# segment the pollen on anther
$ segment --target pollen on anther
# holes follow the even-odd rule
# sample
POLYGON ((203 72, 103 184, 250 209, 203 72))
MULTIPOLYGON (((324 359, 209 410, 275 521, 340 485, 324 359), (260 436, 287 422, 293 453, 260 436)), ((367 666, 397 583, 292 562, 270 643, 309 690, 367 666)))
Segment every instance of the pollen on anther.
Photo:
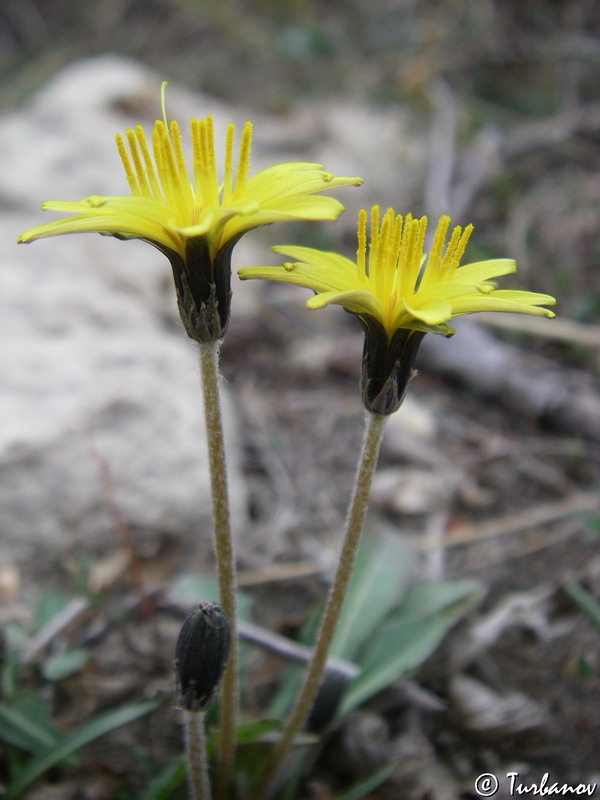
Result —
POLYGON ((242 132, 240 148, 234 193, 237 197, 243 191, 247 175, 249 170, 250 156, 252 137, 252 123, 246 122, 242 132))
POLYGON ((142 155, 145 167, 147 179, 151 188, 151 194, 154 198, 162 200, 162 192, 156 176, 153 163, 149 151, 143 127, 137 124, 135 131, 138 148, 142 155))
POLYGON ((230 197, 232 190, 233 162, 233 149, 235 129, 233 123, 229 123, 226 132, 225 155, 223 190, 223 203, 230 197))
POLYGON ((365 209, 361 209, 358 216, 357 235, 358 242, 357 249, 357 265, 358 275, 360 279, 364 279, 366 276, 366 246, 367 238, 366 229, 367 213, 365 209))
POLYGON ((140 190, 131 163, 129 156, 126 150, 123 138, 118 132, 115 137, 118 153, 121 159, 125 173, 127 181, 131 191, 135 195, 139 194, 140 190))

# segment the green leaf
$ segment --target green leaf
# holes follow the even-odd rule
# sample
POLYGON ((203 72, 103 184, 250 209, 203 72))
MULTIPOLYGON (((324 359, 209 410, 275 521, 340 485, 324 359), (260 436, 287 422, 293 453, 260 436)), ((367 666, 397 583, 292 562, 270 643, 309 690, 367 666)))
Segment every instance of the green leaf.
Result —
POLYGON ((43 664, 41 671, 46 680, 53 681, 60 681, 80 671, 86 665, 88 654, 84 648, 74 648, 48 658, 43 664))
POLYGON ((414 562, 414 550, 406 539, 388 531, 380 532, 372 539, 365 539, 360 548, 340 620, 332 646, 332 654, 340 658, 353 659, 358 649, 377 627, 388 612, 399 604, 406 590, 409 574, 414 562))
POLYGON ((11 648, 17 649, 22 647, 26 644, 30 637, 26 630, 22 626, 15 623, 9 623, 2 631, 4 637, 7 645, 11 648))
POLYGON ((420 619, 450 608, 455 605, 461 606, 467 600, 469 605, 473 600, 481 597, 483 588, 480 582, 468 579, 449 581, 422 581, 413 583, 407 591, 402 603, 389 618, 407 621, 414 619, 420 619))
POLYGON ((35 695, 27 693, 14 698, 10 705, 0 706, 0 738, 13 746, 30 753, 37 754, 48 748, 57 744, 61 737, 61 733, 52 724, 45 701, 35 695))
MULTIPOLYGON (((282 720, 267 719, 269 720, 257 720, 241 723, 236 730, 236 743, 242 745, 257 742, 264 736, 269 733, 279 730, 282 726, 282 720)), ((207 736, 207 753, 211 754, 215 752, 218 744, 219 734, 218 729, 212 729, 207 736)))
POLYGON ((147 786, 140 799, 141 800, 169 800, 173 792, 184 784, 186 779, 186 762, 184 757, 180 757, 170 761, 166 768, 147 786))
MULTIPOLYGON (((188 602, 192 606, 196 603, 209 600, 219 603, 219 592, 217 580, 211 577, 194 574, 183 574, 174 582, 170 589, 170 594, 173 599, 182 602, 188 602)), ((237 592, 237 614, 239 618, 248 621, 250 620, 250 598, 242 592, 237 592)))
POLYGON ((192 604, 195 602, 208 601, 218 602, 219 598, 219 592, 217 580, 214 578, 193 574, 184 574, 176 579, 170 589, 170 594, 172 598, 177 600, 188 601, 192 604))
POLYGON ((573 602, 578 606, 580 610, 592 623, 596 627, 600 629, 600 605, 591 594, 576 582, 570 582, 564 586, 564 590, 573 602))
POLYGON ((245 744, 257 741, 268 734, 278 730, 282 727, 282 720, 255 720, 241 724, 237 727, 236 734, 236 743, 241 744, 245 744))
MULTIPOLYGON (((409 573, 414 561, 414 551, 408 542, 393 532, 380 528, 372 538, 365 537, 360 547, 355 567, 331 651, 332 656, 351 660, 360 646, 371 633, 380 626, 383 619, 401 600, 406 590, 409 573)), ((285 716, 299 690, 305 669, 297 665, 291 665, 283 670, 281 684, 269 707, 269 712, 276 717, 285 716)), ((320 603, 315 612, 310 614, 298 633, 298 641, 308 644, 314 641, 322 611, 320 603)))
POLYGON ((19 652, 16 650, 9 650, 4 657, 4 662, 0 667, 0 693, 3 698, 10 698, 16 693, 18 685, 20 668, 19 659, 19 652))
POLYGON ((36 630, 40 630, 67 606, 67 598, 61 593, 57 591, 48 591, 40 596, 36 604, 34 611, 34 620, 36 630))
POLYGON ((154 710, 160 703, 155 700, 151 700, 132 705, 125 706, 100 716, 63 738, 58 744, 34 758, 9 786, 6 795, 7 800, 13 800, 21 796, 22 792, 35 780, 52 767, 78 751, 87 744, 114 729, 122 726, 154 710))
POLYGON ((362 780, 351 788, 343 792, 342 794, 337 796, 336 800, 360 800, 383 783, 390 777, 394 770, 396 765, 392 764, 387 764, 372 775, 362 780))
POLYGON ((288 710, 291 706, 301 686, 306 667, 296 664, 285 667, 280 674, 281 681, 276 693, 272 699, 269 705, 268 713, 275 717, 284 718, 288 710))
POLYGON ((340 714, 346 714, 395 681, 416 669, 434 652, 447 632, 456 622, 481 596, 480 586, 471 580, 416 585, 408 591, 405 603, 392 614, 368 642, 359 661, 363 669, 360 675, 352 682, 341 703, 340 714))

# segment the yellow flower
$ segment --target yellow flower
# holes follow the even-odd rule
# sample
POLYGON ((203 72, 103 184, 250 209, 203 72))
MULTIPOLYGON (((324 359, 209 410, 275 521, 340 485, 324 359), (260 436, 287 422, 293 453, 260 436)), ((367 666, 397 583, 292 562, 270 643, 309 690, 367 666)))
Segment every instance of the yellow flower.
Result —
POLYGON ((404 396, 419 345, 425 333, 430 332, 451 336, 455 331, 448 323, 453 317, 480 311, 510 311, 554 317, 554 313, 540 306, 555 304, 555 299, 548 295, 516 290, 499 290, 490 279, 516 271, 515 261, 508 259, 493 259, 460 266, 460 261, 474 226, 455 227, 446 245, 450 218, 444 215, 438 222, 429 255, 423 253, 427 218, 414 219, 408 214, 404 219, 390 208, 381 216, 379 206, 373 206, 371 213, 371 234, 367 253, 367 211, 359 212, 357 260, 353 261, 339 254, 300 247, 274 247, 275 251, 293 259, 281 267, 265 266, 243 268, 239 272, 240 278, 260 278, 298 284, 317 293, 307 301, 308 307, 313 309, 336 303, 358 317, 364 326, 366 334, 362 384, 364 401, 367 408, 375 413, 389 414, 398 408, 404 396))
POLYGON ((115 138, 132 196, 91 196, 79 202, 44 202, 42 209, 76 214, 23 231, 18 243, 27 243, 39 238, 70 233, 95 232, 124 239, 141 239, 153 245, 168 257, 172 265, 181 316, 189 336, 201 342, 221 338, 228 324, 230 300, 230 260, 233 246, 247 230, 272 222, 290 220, 327 220, 336 218, 344 208, 335 198, 313 195, 324 190, 363 182, 360 178, 337 177, 323 170, 320 164, 296 162, 275 165, 249 176, 252 125, 248 121, 243 129, 236 169, 233 163, 234 125, 227 127, 223 181, 219 183, 216 166, 212 117, 190 120, 192 163, 189 171, 184 157, 181 133, 177 121, 167 124, 163 96, 163 119, 155 123, 149 146, 141 124, 115 138))

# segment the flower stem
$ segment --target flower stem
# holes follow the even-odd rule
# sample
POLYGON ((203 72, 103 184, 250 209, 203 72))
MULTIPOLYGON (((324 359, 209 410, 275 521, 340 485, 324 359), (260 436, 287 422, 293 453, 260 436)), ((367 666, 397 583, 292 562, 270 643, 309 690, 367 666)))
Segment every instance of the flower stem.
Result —
POLYGON ((272 751, 271 758, 257 784, 251 800, 264 800, 282 768, 284 760, 297 735, 301 730, 310 712, 323 677, 329 652, 337 627, 353 570, 368 506, 371 485, 377 462, 386 416, 368 413, 364 440, 346 523, 346 529, 334 582, 331 587, 315 645, 313 656, 306 673, 302 687, 279 739, 272 751))
POLYGON ((184 711, 185 719, 185 735, 188 782, 190 800, 211 800, 211 791, 206 760, 206 756, 204 732, 204 714, 184 711))
POLYGON ((228 663, 222 683, 220 706, 220 722, 218 759, 216 769, 216 795, 218 800, 227 800, 234 756, 237 711, 238 705, 237 682, 237 669, 238 655, 236 609, 236 570, 230 517, 226 461, 219 388, 218 360, 219 356, 219 342, 200 343, 200 360, 212 500, 214 535, 220 603, 230 622, 231 640, 228 663))

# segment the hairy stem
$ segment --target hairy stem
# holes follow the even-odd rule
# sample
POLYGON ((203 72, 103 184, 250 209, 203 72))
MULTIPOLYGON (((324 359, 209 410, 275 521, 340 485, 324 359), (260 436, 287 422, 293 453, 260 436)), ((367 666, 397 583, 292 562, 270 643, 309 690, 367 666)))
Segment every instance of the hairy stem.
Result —
POLYGON ((237 680, 238 645, 236 611, 236 572, 230 515, 226 461, 220 399, 218 366, 219 342, 200 343, 200 359, 212 499, 214 537, 220 598, 219 602, 229 620, 231 633, 231 642, 228 663, 223 680, 221 692, 219 744, 216 772, 216 800, 227 800, 234 756, 237 709, 238 705, 237 680))
POLYGON ((185 735, 188 783, 190 800, 211 800, 211 791, 206 760, 206 755, 204 735, 204 714, 184 711, 185 719, 185 735))
POLYGON ((335 578, 331 587, 315 645, 313 656, 306 673, 302 687, 279 739, 273 750, 271 758, 258 782, 252 795, 252 800, 264 800, 282 768, 284 760, 297 735, 301 730, 310 712, 325 671, 328 655, 337 627, 353 570, 368 506, 371 485, 377 462, 386 416, 368 413, 366 431, 347 518, 345 534, 335 578))

